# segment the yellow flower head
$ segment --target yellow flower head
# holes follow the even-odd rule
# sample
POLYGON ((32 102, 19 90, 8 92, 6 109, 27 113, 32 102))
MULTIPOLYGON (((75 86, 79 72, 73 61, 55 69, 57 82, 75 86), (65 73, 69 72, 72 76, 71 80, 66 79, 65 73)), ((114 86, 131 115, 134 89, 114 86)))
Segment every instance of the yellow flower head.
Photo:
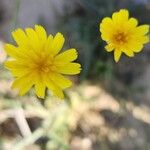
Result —
POLYGON ((125 53, 127 56, 132 57, 134 56, 134 53, 140 52, 142 49, 144 44, 149 42, 149 37, 146 35, 149 31, 149 25, 144 25, 138 26, 138 21, 134 18, 129 18, 129 14, 128 10, 122 9, 118 12, 113 13, 112 18, 107 17, 103 19, 101 24, 100 25, 100 30, 102 39, 107 42, 108 45, 105 47, 108 52, 110 52, 114 50, 114 58, 116 62, 118 62, 122 53, 125 53))
POLYGON ((61 33, 57 33, 55 37, 51 35, 47 36, 45 29, 41 26, 35 24, 35 29, 30 28, 26 28, 24 33, 23 29, 18 29, 13 32, 12 31, 12 35, 18 46, 16 46, 9 44, 5 44, 5 49, 7 54, 12 58, 5 63, 6 68, 9 69, 16 78, 11 87, 19 89, 19 94, 22 95, 26 94, 34 85, 36 95, 40 98, 45 98, 45 91, 47 87, 55 96, 61 98, 65 98, 62 90, 67 88, 71 86, 72 82, 62 75, 70 75, 79 74, 81 69, 80 64, 72 62, 77 59, 77 51, 74 49, 70 49, 64 52, 59 53, 63 46, 65 39, 61 33))

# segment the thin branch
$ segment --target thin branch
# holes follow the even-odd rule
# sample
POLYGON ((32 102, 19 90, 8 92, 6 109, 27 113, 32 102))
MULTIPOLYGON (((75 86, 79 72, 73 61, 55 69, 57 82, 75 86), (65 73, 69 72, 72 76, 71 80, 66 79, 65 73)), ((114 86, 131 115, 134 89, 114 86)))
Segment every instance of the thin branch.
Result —
POLYGON ((14 112, 14 118, 22 135, 23 137, 27 137, 27 136, 31 135, 31 131, 27 122, 26 118, 25 117, 24 110, 21 108, 16 108, 14 112))

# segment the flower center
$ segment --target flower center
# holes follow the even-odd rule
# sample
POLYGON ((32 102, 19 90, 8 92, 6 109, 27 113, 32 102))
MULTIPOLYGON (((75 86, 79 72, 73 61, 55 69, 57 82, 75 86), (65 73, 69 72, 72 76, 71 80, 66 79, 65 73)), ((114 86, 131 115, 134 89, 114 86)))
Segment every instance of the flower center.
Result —
POLYGON ((47 63, 43 62, 39 62, 39 64, 37 64, 37 68, 39 72, 44 72, 45 73, 49 72, 50 68, 50 67, 47 63))
POLYGON ((31 69, 32 69, 38 73, 42 74, 43 73, 47 73, 51 71, 55 71, 55 66, 54 66, 52 61, 48 59, 44 58, 41 58, 33 62, 31 69))
POLYGON ((123 32, 119 32, 113 35, 113 41, 118 44, 123 44, 127 42, 128 38, 127 34, 123 32))

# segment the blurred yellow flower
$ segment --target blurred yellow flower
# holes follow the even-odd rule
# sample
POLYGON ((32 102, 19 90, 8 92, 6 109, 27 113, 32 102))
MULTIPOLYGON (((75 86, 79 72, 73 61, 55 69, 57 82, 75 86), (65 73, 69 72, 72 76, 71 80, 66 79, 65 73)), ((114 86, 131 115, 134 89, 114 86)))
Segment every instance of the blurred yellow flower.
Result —
POLYGON ((65 39, 61 33, 57 33, 55 37, 51 35, 47 36, 45 29, 41 26, 35 24, 35 29, 30 28, 26 28, 24 33, 23 29, 18 29, 13 32, 12 31, 12 35, 18 46, 16 46, 9 44, 5 44, 5 49, 7 53, 11 59, 6 62, 5 65, 6 68, 9 69, 16 78, 13 83, 12 88, 18 88, 20 96, 26 94, 34 85, 36 95, 40 98, 45 98, 45 91, 47 87, 52 92, 54 96, 56 96, 60 98, 64 98, 63 90, 71 86, 72 82, 62 75, 70 75, 79 74, 81 69, 81 65, 79 63, 71 62, 77 59, 77 51, 74 49, 70 49, 66 51, 59 54, 59 53, 63 46, 65 39))
POLYGON ((118 12, 113 13, 112 18, 107 17, 102 20, 102 23, 100 23, 100 30, 102 39, 107 42, 108 45, 105 47, 108 52, 110 52, 114 50, 114 58, 116 62, 118 62, 122 53, 125 53, 127 56, 132 57, 134 56, 134 53, 137 53, 141 51, 143 47, 143 43, 144 44, 149 42, 149 37, 146 35, 149 31, 149 25, 144 25, 138 26, 138 21, 134 18, 129 18, 129 14, 128 10, 122 9, 118 12))

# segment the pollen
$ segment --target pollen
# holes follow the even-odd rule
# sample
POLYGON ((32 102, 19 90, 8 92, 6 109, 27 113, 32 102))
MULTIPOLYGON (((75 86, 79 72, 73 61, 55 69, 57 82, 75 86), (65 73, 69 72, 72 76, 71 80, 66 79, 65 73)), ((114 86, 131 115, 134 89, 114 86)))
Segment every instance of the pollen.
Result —
POLYGON ((48 60, 42 59, 34 61, 33 61, 31 65, 31 69, 38 73, 48 73, 50 71, 52 64, 49 60, 49 62, 46 61, 48 60))
POLYGON ((114 42, 115 42, 119 44, 122 44, 127 43, 128 39, 127 33, 126 35, 124 32, 119 32, 113 35, 114 40, 113 38, 114 42))

